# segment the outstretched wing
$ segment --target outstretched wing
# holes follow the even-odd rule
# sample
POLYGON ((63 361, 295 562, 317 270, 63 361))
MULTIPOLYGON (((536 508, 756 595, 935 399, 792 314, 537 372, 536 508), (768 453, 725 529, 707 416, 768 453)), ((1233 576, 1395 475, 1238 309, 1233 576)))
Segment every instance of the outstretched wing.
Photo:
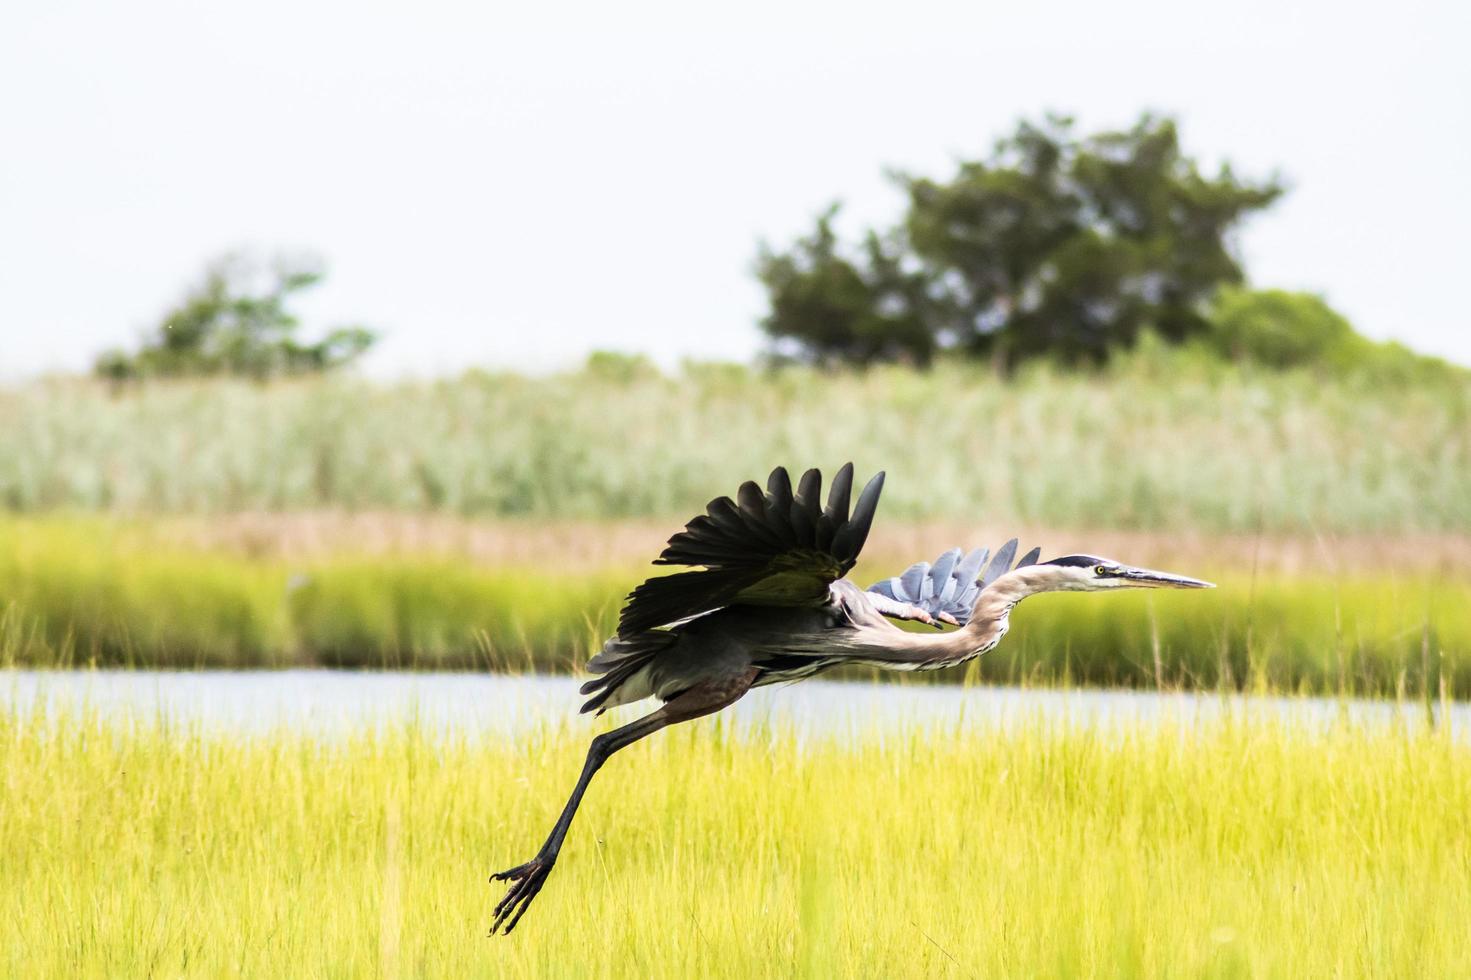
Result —
POLYGON ((988 548, 978 548, 963 556, 959 547, 943 553, 933 563, 921 562, 914 564, 901 575, 875 583, 868 590, 900 604, 914 607, 934 618, 963 625, 969 618, 980 592, 1009 570, 1035 564, 1040 555, 1040 549, 1033 549, 1012 566, 1019 543, 1015 538, 1002 546, 987 566, 988 548))
POLYGON ((772 470, 764 495, 755 482, 743 483, 735 499, 719 497, 709 503, 706 514, 693 518, 683 531, 673 536, 655 564, 687 566, 701 569, 649 579, 632 591, 619 619, 618 637, 628 639, 645 631, 730 605, 803 606, 826 602, 829 585, 852 569, 869 532, 885 477, 880 471, 864 488, 850 516, 849 507, 854 467, 848 462, 836 473, 824 508, 819 505, 823 480, 818 469, 805 472, 794 494, 786 468, 772 470))

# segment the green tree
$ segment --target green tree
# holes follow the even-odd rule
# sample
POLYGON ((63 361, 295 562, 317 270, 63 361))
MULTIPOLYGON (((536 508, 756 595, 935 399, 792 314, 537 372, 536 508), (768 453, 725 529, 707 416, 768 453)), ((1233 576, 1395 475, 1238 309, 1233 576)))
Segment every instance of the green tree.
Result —
POLYGON ((137 352, 110 350, 97 358, 96 373, 113 380, 201 375, 233 375, 259 379, 322 372, 351 362, 372 346, 377 335, 361 326, 335 327, 313 344, 296 339, 300 320, 286 308, 292 297, 322 282, 324 271, 316 260, 280 258, 265 265, 237 255, 228 255, 210 264, 202 278, 143 340, 137 352))
POLYGON ((899 361, 928 365, 938 345, 926 313, 928 302, 926 279, 922 272, 906 269, 902 251, 870 231, 857 257, 849 257, 840 247, 832 225, 839 206, 833 205, 819 217, 812 235, 799 239, 788 253, 776 253, 763 245, 757 260, 757 274, 767 290, 771 308, 761 325, 777 342, 778 355, 824 364, 899 361))
POLYGON ((962 162, 950 181, 898 174, 909 200, 901 227, 866 240, 883 246, 846 259, 824 216, 816 233, 782 254, 763 249, 759 270, 773 309, 762 325, 778 344, 798 347, 812 360, 886 360, 894 349, 927 351, 954 348, 990 358, 1003 367, 1043 353, 1068 362, 1104 360, 1111 349, 1132 344, 1145 327, 1174 342, 1207 332, 1206 303, 1219 286, 1242 282, 1243 272, 1231 249, 1231 234, 1244 217, 1271 204, 1282 192, 1280 183, 1242 181, 1225 164, 1212 176, 1182 152, 1173 120, 1145 115, 1131 130, 1078 137, 1069 118, 1050 116, 1039 124, 1023 122, 983 160, 962 162), (901 314, 902 340, 885 339, 886 314, 901 314))

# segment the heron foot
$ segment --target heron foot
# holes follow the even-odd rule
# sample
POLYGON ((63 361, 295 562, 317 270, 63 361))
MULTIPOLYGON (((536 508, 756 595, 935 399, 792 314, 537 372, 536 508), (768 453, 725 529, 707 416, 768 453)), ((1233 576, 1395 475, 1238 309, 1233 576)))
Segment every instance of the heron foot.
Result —
POLYGON ((490 881, 512 881, 506 894, 494 908, 494 920, 489 932, 492 936, 505 924, 503 934, 509 935, 541 889, 555 862, 555 855, 549 858, 539 855, 530 861, 511 869, 492 875, 490 881))

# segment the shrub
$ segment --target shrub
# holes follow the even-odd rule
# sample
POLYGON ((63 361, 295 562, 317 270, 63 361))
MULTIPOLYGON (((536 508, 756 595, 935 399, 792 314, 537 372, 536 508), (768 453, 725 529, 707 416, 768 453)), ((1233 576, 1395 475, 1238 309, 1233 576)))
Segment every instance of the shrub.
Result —
POLYGON ((1213 342, 1220 352, 1233 358, 1275 368, 1319 365, 1342 366, 1362 357, 1360 347, 1368 343, 1354 331, 1348 320, 1331 308, 1322 297, 1312 294, 1274 289, 1260 290, 1232 287, 1221 290, 1216 297, 1211 317, 1213 342))

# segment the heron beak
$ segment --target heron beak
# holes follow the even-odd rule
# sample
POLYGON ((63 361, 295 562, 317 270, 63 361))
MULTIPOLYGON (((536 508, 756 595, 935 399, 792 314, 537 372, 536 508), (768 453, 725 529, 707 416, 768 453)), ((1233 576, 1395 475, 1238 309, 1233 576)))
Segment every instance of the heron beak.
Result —
POLYGON ((1188 577, 1147 569, 1127 568, 1122 570, 1122 576, 1132 585, 1143 588, 1164 588, 1191 589, 1214 588, 1214 583, 1188 577))

